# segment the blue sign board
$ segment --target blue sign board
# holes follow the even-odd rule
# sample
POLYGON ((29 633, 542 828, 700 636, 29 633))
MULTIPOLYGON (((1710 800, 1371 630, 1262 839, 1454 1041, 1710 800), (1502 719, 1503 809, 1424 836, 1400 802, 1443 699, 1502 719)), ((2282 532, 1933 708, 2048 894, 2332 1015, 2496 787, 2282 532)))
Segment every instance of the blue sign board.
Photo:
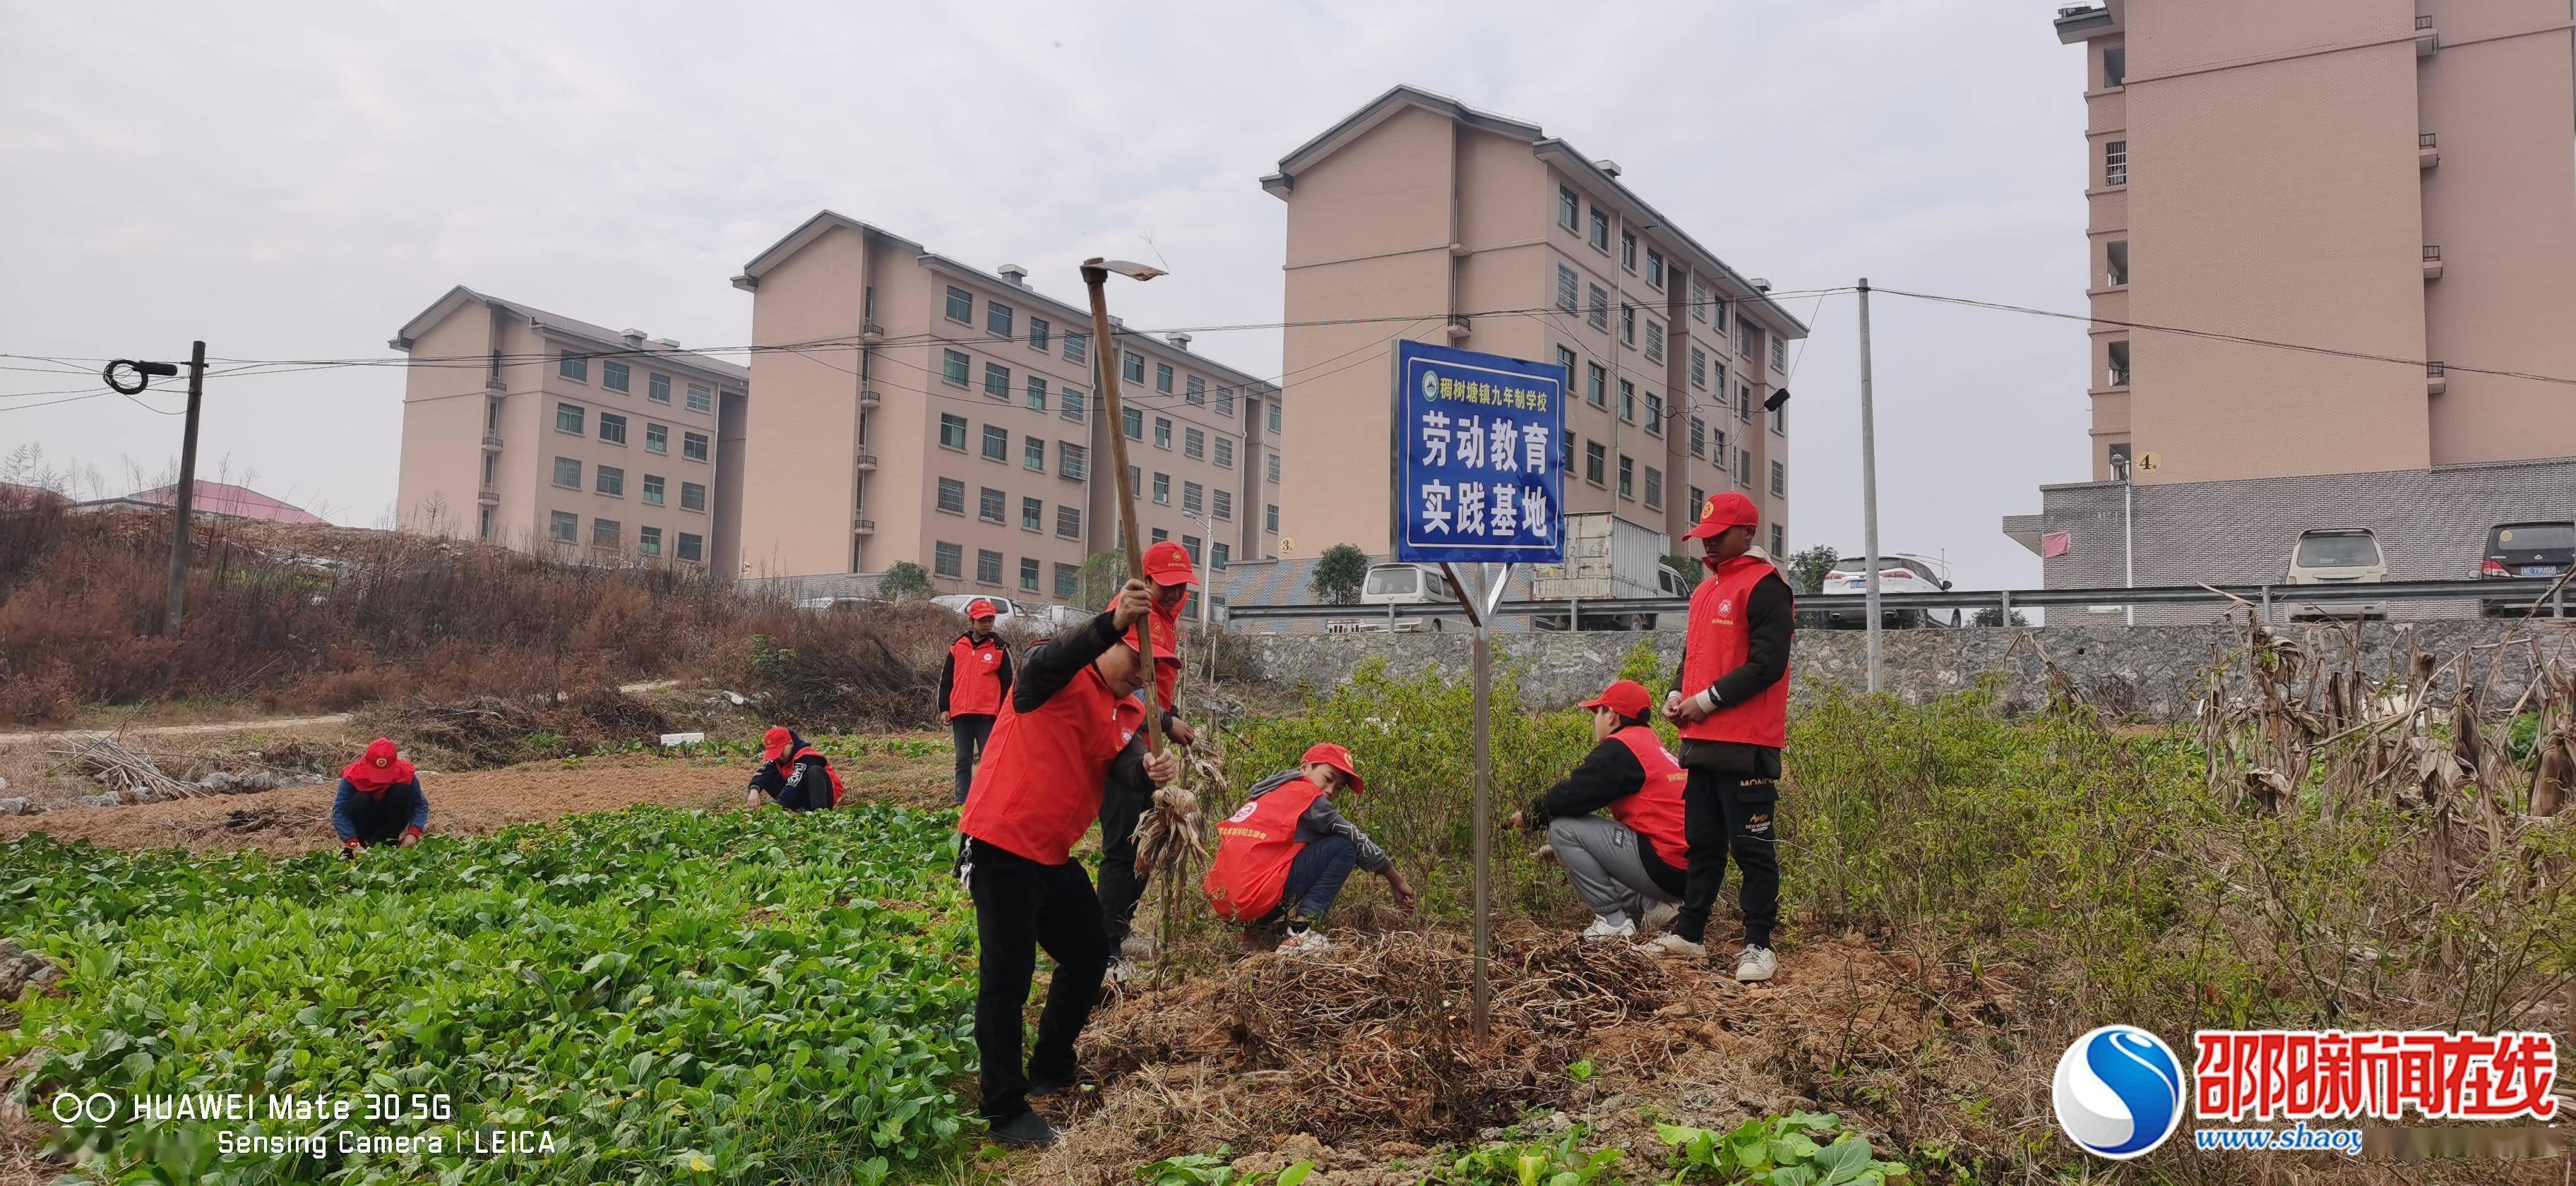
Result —
POLYGON ((1564 393, 1569 377, 1560 366, 1407 341, 1399 343, 1395 357, 1393 518, 1396 560, 1415 563, 1561 563, 1563 559, 1564 393))

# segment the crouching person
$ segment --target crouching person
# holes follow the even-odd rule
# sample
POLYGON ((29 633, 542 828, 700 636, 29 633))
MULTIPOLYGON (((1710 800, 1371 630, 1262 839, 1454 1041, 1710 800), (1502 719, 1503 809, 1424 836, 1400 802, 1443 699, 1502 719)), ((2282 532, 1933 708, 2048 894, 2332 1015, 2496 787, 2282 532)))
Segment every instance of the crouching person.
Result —
POLYGON ((1384 876, 1401 909, 1411 911, 1416 903, 1412 889, 1381 848, 1336 809, 1328 796, 1344 787, 1356 795, 1365 789, 1344 746, 1323 742, 1305 751, 1299 769, 1274 775, 1254 785, 1245 804, 1217 830, 1221 844, 1202 887, 1216 913, 1227 920, 1261 929, 1284 925, 1287 933, 1277 949, 1283 953, 1318 951, 1330 944, 1316 923, 1330 907, 1355 868, 1384 876))
POLYGON ((1179 772, 1176 758, 1127 746, 1143 722, 1142 706, 1128 697, 1151 675, 1131 627, 1151 610, 1147 585, 1131 579, 1110 612, 1029 651, 1000 711, 959 821, 959 869, 976 909, 979 950, 975 1027, 980 1059, 981 1108, 995 1141, 1021 1147, 1050 1144, 1056 1131, 1032 1111, 1027 1100, 1071 1089, 1077 1081, 1074 1046, 1101 992, 1111 953, 1095 888, 1070 851, 1099 812, 1105 785, 1112 778, 1168 784, 1179 772), (1025 1074, 1022 1067, 1023 1014, 1040 948, 1057 962, 1025 1074))
POLYGON ((388 738, 378 738, 369 745, 360 759, 344 768, 337 790, 331 818, 345 858, 353 858, 365 847, 393 843, 406 847, 416 844, 424 833, 430 809, 419 783, 415 765, 400 758, 395 743, 388 738))
POLYGON ((1506 822, 1513 828, 1546 829, 1553 853, 1597 919, 1583 934, 1586 939, 1622 938, 1670 924, 1687 887, 1688 854, 1684 794, 1687 776, 1647 722, 1653 705, 1650 691, 1634 681, 1620 680, 1582 706, 1592 710, 1596 746, 1573 772, 1538 796, 1506 822))
POLYGON ((825 755, 785 726, 772 726, 764 736, 763 761, 750 780, 746 795, 746 810, 757 810, 767 798, 793 813, 836 807, 844 793, 844 783, 825 755))

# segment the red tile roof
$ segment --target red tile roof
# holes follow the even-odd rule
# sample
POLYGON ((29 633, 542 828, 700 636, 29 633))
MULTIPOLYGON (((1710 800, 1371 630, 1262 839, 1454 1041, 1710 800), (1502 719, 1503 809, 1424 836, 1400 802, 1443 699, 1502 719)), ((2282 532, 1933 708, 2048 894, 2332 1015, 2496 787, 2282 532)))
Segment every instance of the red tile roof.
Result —
MULTIPOLYGON (((311 513, 247 488, 226 483, 198 480, 195 485, 191 512, 297 525, 322 525, 328 521, 311 513)), ((123 501, 167 507, 175 501, 176 483, 128 495, 123 501)))

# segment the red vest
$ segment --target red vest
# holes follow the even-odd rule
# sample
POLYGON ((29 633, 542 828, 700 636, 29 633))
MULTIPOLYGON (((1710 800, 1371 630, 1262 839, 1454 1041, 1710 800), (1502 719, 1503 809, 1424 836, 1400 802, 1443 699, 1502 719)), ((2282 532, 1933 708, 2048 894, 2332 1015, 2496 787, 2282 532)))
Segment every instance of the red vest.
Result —
POLYGON ((809 745, 792 753, 783 755, 773 765, 782 778, 792 774, 803 757, 810 755, 823 759, 823 767, 831 782, 831 802, 835 807, 842 799, 846 788, 842 779, 827 757, 809 745))
POLYGON ((968 633, 952 642, 950 653, 952 668, 948 709, 954 715, 996 715, 1000 711, 1002 696, 999 674, 1006 650, 998 635, 990 635, 979 643, 968 633))
MULTIPOLYGON (((1188 604, 1185 596, 1179 603, 1168 607, 1158 600, 1152 604, 1150 630, 1155 662, 1156 701, 1159 709, 1172 710, 1181 664, 1179 650, 1181 614, 1188 604)), ((1116 605, 1114 598, 1103 612, 1115 611, 1116 605)))
POLYGON ((1631 726, 1614 733, 1612 739, 1621 742, 1634 754, 1645 774, 1639 791, 1612 802, 1608 809, 1611 817, 1644 837, 1667 867, 1686 868, 1688 850, 1684 826, 1685 816, 1683 793, 1687 776, 1650 726, 1631 726))
POLYGON ((1324 791, 1302 776, 1244 804, 1233 816, 1217 827, 1220 847, 1202 886, 1216 914, 1229 920, 1249 923, 1264 917, 1280 903, 1292 861, 1304 846, 1294 840, 1301 817, 1324 791))
MULTIPOLYGON (((1767 561, 1741 555, 1720 564, 1716 572, 1697 586, 1691 598, 1681 690, 1685 696, 1698 694, 1743 663, 1749 654, 1748 605, 1753 586, 1776 571, 1767 561)), ((1691 740, 1733 742, 1785 749, 1785 720, 1789 681, 1785 667, 1781 679, 1745 702, 1722 705, 1702 720, 1680 726, 1681 736, 1691 740)))
POLYGON ((1040 864, 1061 865, 1100 809, 1108 769, 1142 723, 1141 706, 1114 695, 1095 669, 1087 665, 1064 687, 1035 711, 1023 714, 1005 699, 974 779, 958 828, 964 834, 1040 864))

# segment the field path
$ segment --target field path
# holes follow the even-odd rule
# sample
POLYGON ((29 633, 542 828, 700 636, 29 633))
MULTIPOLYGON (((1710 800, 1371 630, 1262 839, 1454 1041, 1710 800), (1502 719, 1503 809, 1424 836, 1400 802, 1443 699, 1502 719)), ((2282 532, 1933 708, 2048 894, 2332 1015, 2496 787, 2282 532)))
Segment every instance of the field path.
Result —
MULTIPOLYGON (((263 718, 222 722, 153 726, 119 729, 83 729, 0 732, 0 748, 60 737, 78 736, 128 738, 216 734, 237 732, 264 731, 343 724, 352 720, 352 714, 344 712, 310 716, 263 718)), ((676 681, 658 680, 621 684, 618 691, 629 695, 675 687, 676 681)))

